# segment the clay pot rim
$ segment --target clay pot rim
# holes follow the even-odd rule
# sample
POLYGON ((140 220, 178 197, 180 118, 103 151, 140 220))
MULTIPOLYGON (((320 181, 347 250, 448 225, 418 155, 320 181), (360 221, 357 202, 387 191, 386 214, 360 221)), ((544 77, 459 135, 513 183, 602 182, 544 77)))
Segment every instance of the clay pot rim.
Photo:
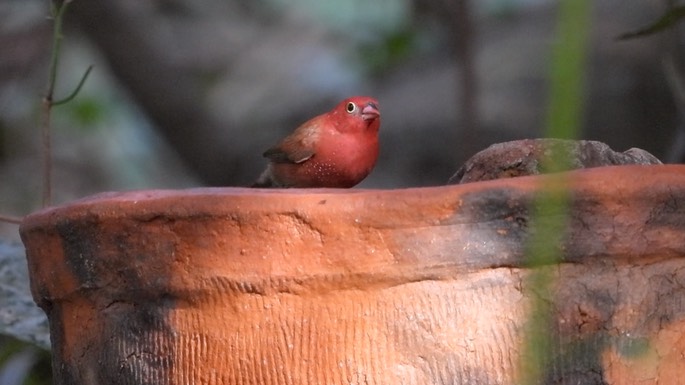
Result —
MULTIPOLYGON (((283 205, 273 206, 271 197, 276 196, 290 203, 296 203, 299 198, 305 196, 316 196, 329 203, 335 202, 344 204, 347 198, 362 195, 373 197, 384 204, 398 204, 417 203, 424 199, 432 202, 446 196, 459 196, 471 193, 496 189, 514 189, 522 192, 538 189, 553 176, 565 175, 582 185, 587 183, 601 185, 609 178, 624 181, 624 187, 631 188, 631 181, 642 181, 647 178, 657 175, 667 179, 673 178, 685 180, 685 165, 618 165, 574 170, 558 174, 535 175, 476 182, 464 184, 386 189, 258 189, 243 187, 197 187, 185 189, 152 189, 106 192, 95 194, 37 211, 26 216, 20 227, 20 233, 34 227, 48 226, 65 215, 73 219, 83 215, 92 214, 92 210, 97 207, 99 212, 105 212, 108 205, 126 203, 128 210, 107 213, 108 217, 141 216, 148 217, 155 214, 150 211, 139 211, 138 207, 158 205, 160 212, 166 208, 173 211, 173 207, 160 204, 165 201, 176 199, 203 201, 199 198, 234 199, 239 206, 241 199, 260 200, 264 211, 283 209, 283 205)), ((206 210, 205 214, 222 214, 206 210)), ((614 182, 612 186, 619 187, 614 182)))
MULTIPOLYGON (((42 298, 59 298, 85 288, 103 287, 106 283, 90 282, 60 288, 51 283, 59 270, 67 271, 77 264, 89 272, 97 260, 101 269, 108 269, 113 260, 125 260, 126 269, 145 268, 132 255, 120 252, 122 240, 134 235, 132 241, 155 250, 171 242, 179 251, 172 262, 202 279, 216 275, 215 254, 205 251, 231 249, 231 259, 224 261, 220 275, 234 283, 248 283, 250 288, 286 290, 308 290, 322 285, 331 290, 354 286, 361 282, 390 286, 403 282, 451 279, 466 273, 495 268, 526 268, 526 247, 532 214, 530 204, 543 185, 559 179, 557 174, 504 179, 470 184, 393 190, 260 190, 240 188, 199 188, 183 190, 146 190, 100 194, 38 212, 26 218, 20 229, 27 251, 30 268, 42 275, 41 282, 48 284, 49 289, 35 291, 42 298), (65 248, 72 251, 71 262, 45 265, 46 256, 65 248), (237 234, 235 243, 226 244, 220 237, 226 232, 237 234), (98 241, 114 246, 108 254, 103 254, 98 241), (160 233, 166 242, 148 242, 160 233), (96 236, 100 229, 107 232, 103 239, 96 236), (305 244, 308 251, 306 256, 298 251, 305 244)), ((562 263, 597 263, 600 259, 614 263, 648 263, 682 256, 685 251, 681 230, 685 225, 681 203, 685 198, 685 165, 660 166, 618 166, 571 171, 567 175, 573 186, 574 201, 566 241, 560 247, 563 253, 562 263)), ((174 280, 171 288, 164 286, 160 290, 178 291, 182 285, 174 280)), ((150 269, 165 268, 153 263, 150 269)))

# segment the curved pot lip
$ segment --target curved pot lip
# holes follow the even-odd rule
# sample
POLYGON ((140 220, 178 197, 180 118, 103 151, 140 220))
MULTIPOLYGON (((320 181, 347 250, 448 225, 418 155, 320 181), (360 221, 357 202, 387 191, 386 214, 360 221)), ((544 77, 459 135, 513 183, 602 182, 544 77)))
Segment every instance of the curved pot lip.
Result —
MULTIPOLYGON (((289 207, 293 208, 300 200, 315 198, 322 203, 339 203, 343 209, 355 209, 355 207, 346 207, 346 203, 361 196, 377 205, 402 205, 428 203, 449 197, 461 196, 481 191, 511 189, 523 191, 530 191, 541 187, 543 182, 556 174, 544 174, 484 181, 462 184, 392 189, 259 189, 244 187, 199 187, 184 189, 157 189, 105 192, 96 194, 37 211, 26 216, 20 227, 20 231, 29 227, 48 225, 62 216, 74 218, 97 209, 99 213, 106 213, 110 216, 137 216, 148 217, 158 212, 174 211, 174 206, 164 205, 167 201, 181 199, 184 203, 197 202, 198 211, 205 214, 226 214, 221 208, 213 205, 202 207, 202 200, 230 200, 235 202, 230 206, 231 210, 239 210, 248 200, 252 201, 250 209, 258 208, 262 211, 279 210, 289 207), (107 212, 108 205, 117 205, 117 212, 107 212), (129 209, 122 211, 123 206, 129 209)), ((620 188, 634 190, 651 180, 669 184, 679 182, 685 186, 685 165, 622 165, 573 170, 555 175, 566 175, 572 178, 574 189, 583 186, 594 186, 603 190, 620 188)), ((175 214, 183 216, 191 214, 186 211, 175 214)), ((369 210, 373 206, 365 205, 362 209, 369 210)))
MULTIPOLYGON (((170 286, 156 278, 145 285, 162 285, 160 290, 180 290, 186 279, 207 281, 219 276, 230 284, 246 284, 249 290, 308 290, 320 287, 335 289, 376 284, 390 286, 403 282, 450 279, 475 271, 498 268, 527 268, 527 241, 531 232, 532 203, 542 187, 559 181, 560 174, 512 178, 457 185, 390 190, 338 189, 277 190, 238 188, 199 188, 183 190, 146 190, 100 194, 32 214, 25 219, 20 228, 34 282, 42 282, 34 291, 42 298, 62 297, 79 290, 109 285, 92 272, 108 272, 114 265, 137 276, 168 277, 170 286), (62 282, 54 277, 71 277, 75 268, 80 280, 62 282), (164 262, 148 259, 159 254, 164 262)), ((596 264, 599 258, 641 264, 685 256, 685 203, 685 165, 661 166, 618 166, 571 171, 567 173, 572 201, 565 238, 559 246, 562 262, 596 264)), ((544 215, 557 216, 557 210, 544 215)))

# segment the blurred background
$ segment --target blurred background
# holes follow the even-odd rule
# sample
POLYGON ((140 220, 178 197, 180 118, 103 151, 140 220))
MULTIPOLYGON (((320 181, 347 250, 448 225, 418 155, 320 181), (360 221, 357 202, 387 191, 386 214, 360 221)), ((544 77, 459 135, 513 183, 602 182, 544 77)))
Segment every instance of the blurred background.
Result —
MULTIPOLYGON (((364 94, 375 96, 382 106, 381 155, 375 171, 359 186, 365 188, 395 188, 443 184, 466 159, 493 143, 542 135, 550 48, 554 43, 556 1, 537 0, 379 0, 375 1, 293 0, 212 0, 196 1, 161 0, 75 1, 68 7, 56 94, 57 99, 72 91, 89 64, 95 68, 76 100, 53 109, 54 163, 54 203, 61 203, 101 191, 204 186, 237 186, 250 184, 267 164, 261 153, 305 120, 328 110, 347 95, 364 94)), ((601 140, 620 152, 636 145, 669 162, 679 119, 664 62, 677 42, 669 32, 630 41, 617 41, 615 36, 651 23, 665 10, 664 2, 643 0, 599 0, 594 2, 582 139, 601 140)), ((21 216, 36 209, 40 202, 40 100, 46 88, 52 29, 47 0, 1 0, 0 7, 0 212, 21 216)), ((2 225, 7 237, 16 233, 16 228, 2 225)))
MULTIPOLYGON (((134 0, 100 1, 74 0, 67 11, 56 98, 69 94, 90 64, 94 69, 76 100, 53 109, 54 186, 53 203, 58 204, 102 191, 163 188, 174 189, 204 186, 242 186, 250 184, 267 164, 261 153, 307 119, 326 111, 347 96, 365 94, 378 98, 382 109, 381 155, 374 171, 359 188, 398 188, 444 184, 466 159, 493 143, 541 136, 544 131, 550 48, 555 44, 556 0, 249 0, 134 0)), ((600 140, 619 152, 638 146, 671 163, 684 161, 685 138, 681 117, 683 52, 677 28, 644 38, 618 42, 617 35, 643 27, 657 19, 671 2, 652 0, 595 0, 593 5, 586 79, 582 139, 600 140)), ((53 30, 47 0, 0 0, 0 213, 21 216, 39 208, 41 199, 40 102, 46 88, 53 30)), ((17 225, 0 223, 0 240, 18 241, 17 225)), ((14 347, 0 355, 15 356, 26 348, 14 347)), ((42 383, 40 377, 25 383, 42 383)))

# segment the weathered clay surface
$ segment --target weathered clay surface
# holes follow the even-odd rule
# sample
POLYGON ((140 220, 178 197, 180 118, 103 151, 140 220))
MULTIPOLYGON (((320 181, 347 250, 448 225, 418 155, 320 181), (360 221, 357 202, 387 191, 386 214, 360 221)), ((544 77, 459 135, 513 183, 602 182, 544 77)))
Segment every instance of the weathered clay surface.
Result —
POLYGON ((465 183, 530 175, 537 175, 545 173, 543 169, 544 158, 549 157, 551 153, 562 154, 568 162, 568 169, 578 169, 617 165, 651 165, 662 164, 658 159, 646 151, 638 148, 632 148, 622 153, 614 151, 607 145, 598 141, 549 139, 528 139, 494 144, 470 158, 449 180, 449 184, 465 183))
MULTIPOLYGON (((386 191, 366 190, 295 190, 203 189, 180 191, 149 191, 102 195, 31 215, 20 228, 27 249, 33 296, 50 318, 56 385, 111 384, 515 384, 531 297, 522 289, 532 269, 526 267, 524 251, 530 234, 531 202, 548 177, 537 176, 442 187, 386 191)), ((551 271, 555 283, 551 292, 539 293, 551 306, 552 352, 543 383, 590 384, 682 383, 685 364, 685 166, 621 166, 569 172, 572 183, 571 219, 565 244, 559 245, 562 263, 538 268, 551 271)))

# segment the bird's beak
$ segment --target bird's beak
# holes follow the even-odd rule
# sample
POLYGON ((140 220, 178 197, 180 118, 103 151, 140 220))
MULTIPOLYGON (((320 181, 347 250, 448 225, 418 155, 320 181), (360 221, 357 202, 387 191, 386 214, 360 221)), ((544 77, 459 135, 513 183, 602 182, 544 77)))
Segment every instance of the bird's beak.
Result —
POLYGON ((372 120, 376 119, 380 117, 380 113, 377 106, 373 103, 369 103, 362 109, 361 113, 362 119, 366 121, 372 120))

